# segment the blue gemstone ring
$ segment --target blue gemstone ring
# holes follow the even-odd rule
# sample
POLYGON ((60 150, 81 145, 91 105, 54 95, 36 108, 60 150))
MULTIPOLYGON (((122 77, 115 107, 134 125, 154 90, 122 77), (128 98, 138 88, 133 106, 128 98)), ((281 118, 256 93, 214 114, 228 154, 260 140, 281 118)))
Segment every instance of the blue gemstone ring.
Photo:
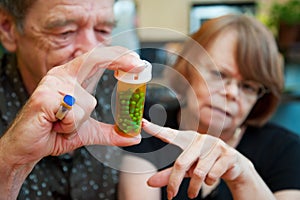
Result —
POLYGON ((72 109, 72 107, 75 103, 75 98, 73 96, 69 95, 65 95, 56 114, 57 115, 55 115, 57 119, 62 120, 66 115, 68 111, 72 109))

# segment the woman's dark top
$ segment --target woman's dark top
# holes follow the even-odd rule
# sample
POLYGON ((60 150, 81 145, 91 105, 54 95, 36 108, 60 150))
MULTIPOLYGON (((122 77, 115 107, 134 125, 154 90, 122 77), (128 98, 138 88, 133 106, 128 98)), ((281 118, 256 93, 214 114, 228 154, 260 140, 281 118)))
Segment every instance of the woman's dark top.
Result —
MULTIPOLYGON (((252 127, 248 127, 236 149, 245 156, 252 161, 257 171, 273 193, 274 192, 286 189, 300 189, 300 141, 299 136, 289 131, 274 124, 269 123, 260 128, 252 127)), ((143 137, 142 142, 138 145, 125 148, 128 152, 135 152, 135 155, 142 157, 150 161, 159 169, 163 169, 172 166, 174 161, 182 151, 173 145, 167 144, 156 138, 143 133, 143 137)), ((232 198, 231 193, 223 180, 207 197, 203 198, 201 196, 201 191, 196 199, 228 200, 232 198)), ((167 111, 167 119, 165 125, 167 127, 178 129, 176 114, 179 111, 173 107, 169 109, 163 104, 167 111)), ((176 197, 173 199, 178 200, 190 199, 187 196, 187 190, 189 182, 189 178, 185 178, 176 197)), ((145 118, 150 118, 148 114, 152 112, 152 121, 160 122, 157 118, 161 117, 163 112, 158 111, 156 114, 153 110, 149 113, 149 109, 154 102, 150 102, 148 106, 145 107, 145 118)), ((167 199, 166 187, 162 187, 162 199, 167 199)))

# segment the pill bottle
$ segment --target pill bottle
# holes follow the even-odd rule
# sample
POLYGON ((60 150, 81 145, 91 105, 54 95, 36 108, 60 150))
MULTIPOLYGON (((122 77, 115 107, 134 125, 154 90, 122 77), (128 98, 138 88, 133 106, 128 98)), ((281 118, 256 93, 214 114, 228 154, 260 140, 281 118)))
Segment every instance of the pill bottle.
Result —
POLYGON ((115 122, 115 131, 119 134, 123 136, 129 137, 133 137, 141 133, 141 122, 143 117, 145 97, 146 93, 146 83, 150 81, 152 77, 152 65, 148 62, 144 60, 145 66, 146 66, 144 70, 138 73, 125 72, 120 70, 117 70, 114 75, 118 80, 116 92, 116 99, 115 122))

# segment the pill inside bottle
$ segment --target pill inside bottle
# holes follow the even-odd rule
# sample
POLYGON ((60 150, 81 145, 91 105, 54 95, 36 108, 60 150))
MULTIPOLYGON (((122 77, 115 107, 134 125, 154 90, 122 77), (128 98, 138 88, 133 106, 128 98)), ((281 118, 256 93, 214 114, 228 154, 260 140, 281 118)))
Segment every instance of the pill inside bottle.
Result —
POLYGON ((115 76, 118 80, 116 94, 116 100, 115 123, 115 131, 119 134, 123 136, 129 137, 133 137, 141 133, 141 123, 143 116, 145 99, 146 91, 146 83, 150 81, 152 77, 152 66, 148 61, 144 61, 146 68, 142 72, 138 73, 125 72, 120 70, 115 72, 115 76))

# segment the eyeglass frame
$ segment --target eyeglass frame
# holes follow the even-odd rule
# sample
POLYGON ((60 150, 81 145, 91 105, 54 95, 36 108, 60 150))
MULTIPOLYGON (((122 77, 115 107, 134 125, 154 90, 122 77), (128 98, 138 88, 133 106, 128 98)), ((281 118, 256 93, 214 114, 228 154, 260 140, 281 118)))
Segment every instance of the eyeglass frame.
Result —
POLYGON ((200 71, 202 72, 204 70, 208 76, 205 76, 206 80, 209 82, 209 86, 215 86, 216 81, 218 81, 218 86, 221 87, 226 88, 224 87, 230 83, 231 84, 234 79, 236 83, 239 90, 244 96, 249 98, 256 97, 256 100, 259 99, 269 92, 269 89, 262 84, 256 81, 252 80, 237 80, 239 79, 233 77, 227 73, 223 71, 217 69, 217 66, 213 69, 204 67, 200 67, 200 71), (243 86, 245 86, 245 89, 243 89, 243 86), (253 90, 248 90, 251 89, 253 90))

